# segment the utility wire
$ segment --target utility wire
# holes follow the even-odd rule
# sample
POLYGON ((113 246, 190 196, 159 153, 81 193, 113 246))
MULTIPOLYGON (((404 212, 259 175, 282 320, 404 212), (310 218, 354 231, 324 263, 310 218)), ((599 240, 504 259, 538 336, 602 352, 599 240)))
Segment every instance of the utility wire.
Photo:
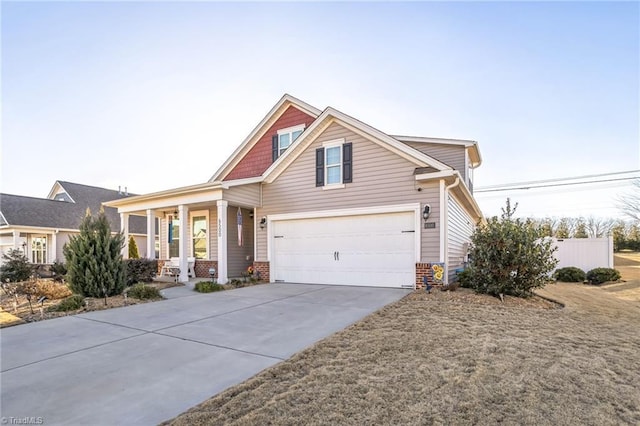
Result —
MULTIPOLYGON (((502 184, 479 187, 473 192, 482 192, 486 190, 493 189, 509 187, 513 186, 532 185, 553 182, 559 182, 571 180, 586 179, 590 178, 610 176, 633 173, 638 173, 640 170, 632 170, 628 171, 615 172, 596 174, 562 178, 557 178, 542 180, 531 181, 502 184)), ((598 181, 592 181, 595 182, 600 182, 598 181)))
POLYGON ((633 180, 638 178, 636 177, 628 177, 626 178, 606 179, 600 180, 579 182, 563 183, 552 184, 544 185, 537 185, 514 187, 505 188, 487 189, 475 189, 473 194, 477 193, 498 192, 516 190, 524 190, 540 188, 556 187, 589 184, 609 182, 620 181, 633 180))

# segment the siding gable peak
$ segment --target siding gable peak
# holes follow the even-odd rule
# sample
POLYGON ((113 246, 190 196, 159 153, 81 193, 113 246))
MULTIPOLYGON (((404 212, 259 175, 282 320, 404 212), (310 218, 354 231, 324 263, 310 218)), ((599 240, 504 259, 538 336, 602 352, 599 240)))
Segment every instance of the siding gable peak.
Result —
POLYGON ((232 154, 214 174, 207 182, 212 182, 225 180, 234 169, 260 140, 276 121, 292 107, 301 113, 309 117, 309 122, 321 114, 320 110, 286 93, 270 110, 232 154))
POLYGON ((413 163, 418 167, 431 167, 439 171, 452 170, 451 167, 431 157, 416 150, 380 131, 329 106, 316 119, 299 138, 295 146, 288 150, 263 173, 264 182, 271 183, 300 155, 333 123, 337 123, 342 126, 381 146, 413 163))

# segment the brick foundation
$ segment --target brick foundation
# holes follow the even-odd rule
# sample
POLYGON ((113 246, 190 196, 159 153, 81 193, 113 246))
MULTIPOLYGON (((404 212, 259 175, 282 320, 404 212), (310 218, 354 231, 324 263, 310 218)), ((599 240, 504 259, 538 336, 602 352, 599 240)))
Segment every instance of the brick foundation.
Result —
POLYGON ((259 273, 259 279, 262 281, 266 281, 267 283, 270 279, 270 266, 269 262, 258 261, 254 261, 253 263, 253 267, 256 272, 259 273))
POLYGON ((432 267, 435 263, 416 263, 416 288, 419 289, 424 288, 423 276, 427 276, 427 282, 431 285, 441 285, 442 283, 435 284, 434 282, 433 271, 432 267))
POLYGON ((199 259, 195 261, 194 268, 196 277, 201 278, 210 278, 209 272, 209 268, 216 268, 215 278, 219 277, 218 276, 218 262, 209 260, 201 260, 199 259))

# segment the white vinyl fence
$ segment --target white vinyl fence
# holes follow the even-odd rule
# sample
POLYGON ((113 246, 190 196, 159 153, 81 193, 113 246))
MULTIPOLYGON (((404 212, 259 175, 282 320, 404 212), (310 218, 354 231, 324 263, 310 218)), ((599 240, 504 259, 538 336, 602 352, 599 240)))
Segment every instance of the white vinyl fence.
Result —
POLYGON ((613 245, 613 237, 606 237, 604 238, 583 238, 561 239, 553 239, 558 249, 554 254, 559 261, 557 269, 564 267, 574 266, 579 268, 586 272, 594 268, 601 267, 614 268, 613 245))

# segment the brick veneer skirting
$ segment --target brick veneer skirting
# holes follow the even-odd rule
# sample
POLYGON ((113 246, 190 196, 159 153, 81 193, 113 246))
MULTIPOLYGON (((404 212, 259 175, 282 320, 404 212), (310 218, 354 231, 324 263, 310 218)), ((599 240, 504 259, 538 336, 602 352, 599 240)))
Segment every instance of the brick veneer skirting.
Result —
POLYGON ((218 262, 209 260, 196 260, 194 266, 196 277, 203 278, 210 278, 209 272, 209 268, 216 268, 215 278, 219 277, 218 276, 218 262))
POLYGON ((423 277, 427 275, 427 280, 429 284, 434 285, 433 276, 433 272, 431 268, 432 264, 430 263, 416 263, 416 288, 420 289, 424 288, 423 277))
POLYGON ((254 261, 253 263, 253 267, 255 271, 259 273, 259 279, 262 281, 267 281, 267 283, 270 279, 270 266, 269 262, 259 261, 254 261))

